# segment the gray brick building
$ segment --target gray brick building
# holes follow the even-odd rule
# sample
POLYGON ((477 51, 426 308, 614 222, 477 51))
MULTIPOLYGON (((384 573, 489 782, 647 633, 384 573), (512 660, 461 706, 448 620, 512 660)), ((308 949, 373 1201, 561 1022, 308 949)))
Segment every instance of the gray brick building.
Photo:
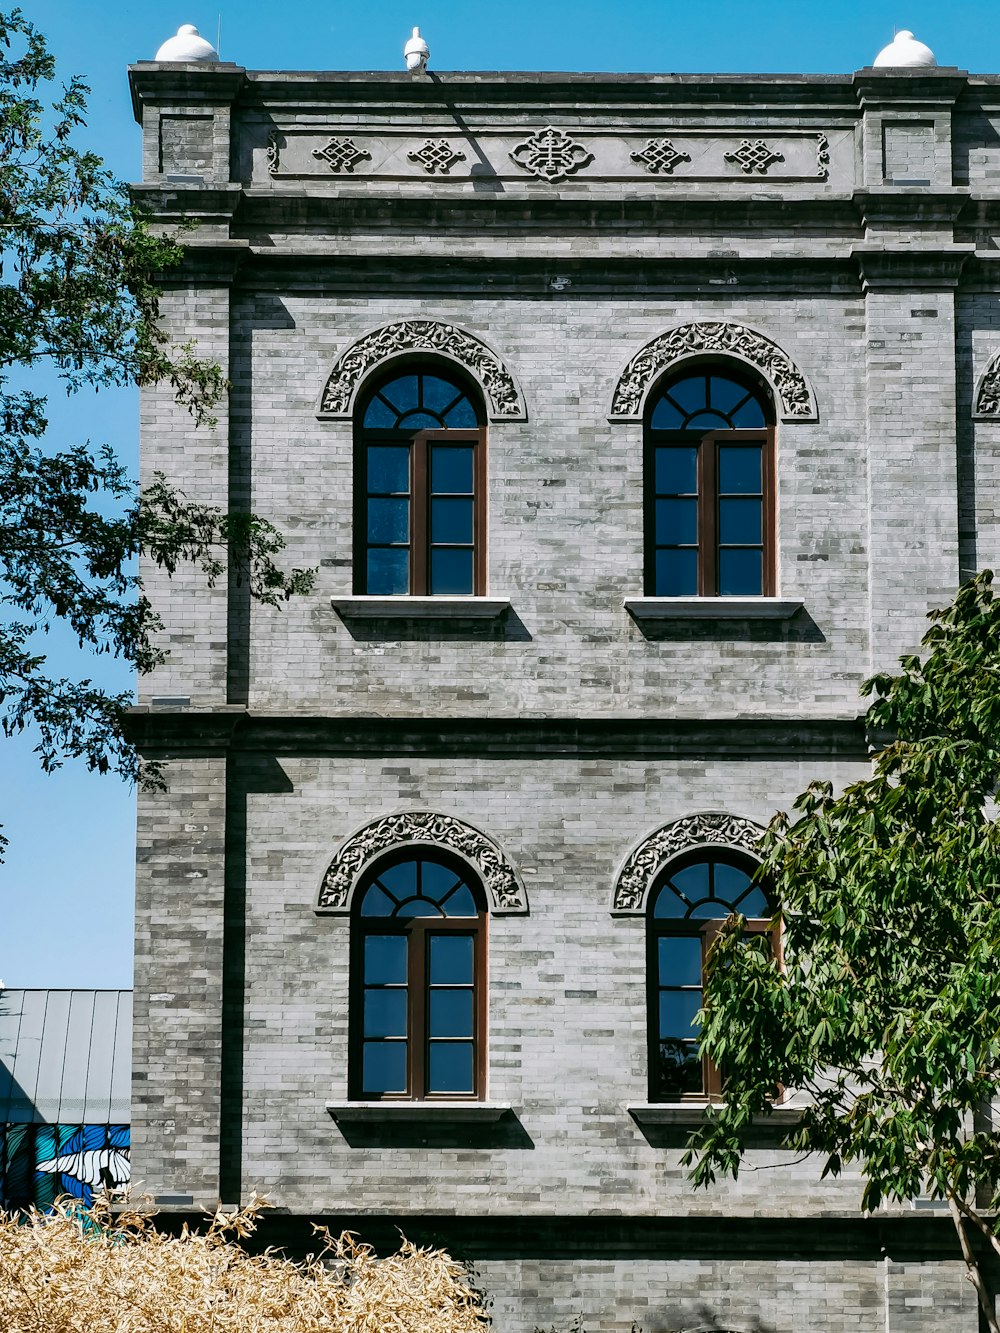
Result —
POLYGON ((288 535, 289 563, 319 568, 316 592, 278 612, 251 605, 244 587, 146 571, 171 657, 145 684, 134 725, 144 751, 167 761, 169 791, 139 800, 132 1178, 180 1214, 265 1191, 275 1206, 266 1238, 306 1245, 312 1218, 391 1244, 397 1228, 474 1260, 503 1333, 585 1317, 587 1330, 739 1329, 770 1333, 976 1333, 978 1313, 946 1217, 929 1206, 859 1215, 857 1178, 820 1182, 815 1164, 792 1162, 764 1129, 738 1182, 694 1193, 678 1159, 715 1083, 690 1042, 705 927, 744 891, 757 831, 814 777, 844 783, 867 772, 858 683, 918 643, 927 609, 949 600, 963 573, 997 562, 1000 424, 1000 79, 937 68, 804 77, 269 73, 224 64, 144 63, 130 71, 145 146, 141 197, 158 220, 195 219, 163 306, 171 329, 225 366, 232 387, 215 429, 197 429, 164 389, 143 399, 143 469, 163 471, 195 498, 268 516, 288 535))

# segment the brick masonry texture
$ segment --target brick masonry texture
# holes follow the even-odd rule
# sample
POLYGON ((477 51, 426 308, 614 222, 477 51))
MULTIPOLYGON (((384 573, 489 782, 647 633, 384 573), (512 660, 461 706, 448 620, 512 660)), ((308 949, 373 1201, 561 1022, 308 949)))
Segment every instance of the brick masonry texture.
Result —
POLYGON ((628 852, 665 823, 707 810, 765 822, 816 777, 842 786, 867 772, 858 684, 918 645, 928 608, 948 602, 961 576, 1000 559, 996 421, 975 416, 976 385, 1000 349, 995 237, 1000 231, 997 84, 948 71, 824 78, 442 75, 437 83, 388 75, 248 73, 236 67, 138 66, 130 72, 145 141, 142 197, 160 223, 196 219, 162 306, 167 329, 224 365, 231 387, 214 429, 197 429, 163 389, 142 395, 143 477, 162 471, 194 498, 271 518, 288 538, 287 564, 317 568, 316 592, 275 611, 252 606, 244 585, 144 570, 170 657, 142 686, 135 734, 167 767, 169 791, 139 798, 133 1176, 181 1212, 266 1191, 277 1211, 265 1236, 303 1248, 310 1218, 355 1227, 392 1245, 396 1227, 473 1260, 501 1333, 566 1326, 578 1312, 593 1331, 739 1329, 743 1333, 975 1333, 977 1310, 944 1215, 930 1206, 859 1217, 857 1175, 826 1181, 760 1133, 738 1180, 693 1193, 680 1162, 686 1130, 642 1123, 627 1109, 647 1102, 645 919, 611 912, 614 878, 628 852), (341 842, 367 823, 399 810, 431 811, 473 824, 497 844, 525 883, 529 911, 488 920, 488 1100, 509 1109, 495 1125, 337 1125, 326 1103, 346 1101, 351 916, 315 912, 322 877, 341 842), (361 338, 406 319, 459 328, 485 343, 517 383, 526 415, 488 424, 488 593, 511 603, 497 621, 343 618, 330 604, 353 593, 353 422, 320 408, 334 364, 361 338), (768 338, 804 377, 816 412, 779 420, 776 432, 777 594, 803 604, 789 619, 635 621, 622 603, 643 593, 642 421, 608 418, 618 377, 641 348, 668 330, 699 323, 753 329, 768 338), (531 133, 551 123, 584 147, 592 162, 549 184, 510 156, 531 133), (444 137, 464 154, 446 176, 427 173, 409 153, 444 137), (669 138, 688 155, 657 176, 637 157, 652 138, 669 138), (345 136, 367 155, 338 175, 316 153, 345 136), (779 155, 747 174, 733 154, 746 137, 779 155))

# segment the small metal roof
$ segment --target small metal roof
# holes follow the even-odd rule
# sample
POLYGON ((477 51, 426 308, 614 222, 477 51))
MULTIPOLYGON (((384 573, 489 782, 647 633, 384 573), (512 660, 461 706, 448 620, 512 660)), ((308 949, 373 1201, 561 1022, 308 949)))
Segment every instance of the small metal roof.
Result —
POLYGON ((128 990, 52 990, 0 990, 0 1123, 129 1124, 132 1028, 132 992, 128 990))

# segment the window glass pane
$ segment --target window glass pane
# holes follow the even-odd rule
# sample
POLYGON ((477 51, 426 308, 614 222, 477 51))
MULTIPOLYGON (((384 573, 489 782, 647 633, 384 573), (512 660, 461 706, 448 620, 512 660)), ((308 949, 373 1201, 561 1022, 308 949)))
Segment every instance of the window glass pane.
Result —
POLYGON ((729 379, 718 376, 712 376, 710 382, 710 407, 727 415, 747 398, 748 390, 745 386, 729 379))
POLYGON ((446 426, 453 429, 474 429, 479 425, 474 408, 468 399, 463 399, 446 413, 444 418, 446 426))
POLYGON ((697 594, 698 557, 696 550, 658 550, 655 555, 655 580, 654 595, 663 596, 684 596, 697 594))
POLYGON ((423 860, 421 864, 421 892, 427 897, 439 902, 443 896, 453 888, 461 877, 454 869, 433 861, 423 860))
POLYGON ((672 399, 688 414, 704 409, 707 405, 707 388, 708 380, 706 375, 688 376, 669 385, 667 392, 672 399))
POLYGON ((406 860, 379 870, 377 878, 388 890, 398 898, 402 898, 417 893, 417 866, 415 860, 406 860))
POLYGON ((762 552, 753 550, 720 550, 719 555, 719 595, 761 595, 763 590, 762 563, 762 552))
POLYGON ((372 885, 366 892, 362 901, 361 910, 361 916, 391 916, 396 904, 393 900, 376 885, 372 885))
POLYGON ((718 453, 718 484, 720 494, 761 494, 761 463, 762 449, 760 445, 748 446, 725 445, 720 447, 718 453))
POLYGON ((422 402, 425 407, 439 414, 463 396, 462 391, 458 386, 440 377, 426 374, 421 377, 422 402))
POLYGON ((368 515, 367 538, 370 543, 406 543, 409 539, 409 499, 368 499, 368 515))
POLYGON ((748 888, 751 882, 751 876, 743 869, 718 861, 715 865, 715 896, 732 904, 748 888))
POLYGON ((473 1044, 469 1042, 449 1042, 433 1041, 429 1044, 428 1065, 428 1091, 435 1093, 470 1093, 474 1091, 473 1072, 473 1044))
POLYGON ((709 867, 708 862, 701 861, 683 868, 670 874, 669 879, 689 900, 694 901, 707 896, 709 891, 709 867))
POLYGON ((459 549, 433 548, 431 554, 430 591, 432 595, 451 594, 471 594, 473 590, 473 553, 471 549, 459 549))
POLYGON ((700 985, 702 977, 702 940, 700 935, 660 937, 657 942, 658 948, 659 984, 673 986, 700 985))
POLYGON ((690 913, 691 919, 724 919, 730 915, 731 909, 727 902, 712 899, 700 903, 693 907, 690 913))
POLYGON ((743 429, 761 428, 766 426, 766 419, 761 405, 755 399, 750 399, 733 413, 731 418, 734 428, 743 429))
POLYGON ((397 911, 397 918, 406 919, 429 917, 439 917, 444 914, 435 903, 425 898, 415 897, 404 902, 397 911))
POLYGON ((446 915, 452 917, 473 917, 479 915, 473 894, 467 886, 463 885, 446 899, 443 905, 443 909, 446 915))
POLYGON ((652 1094, 655 1099, 667 1101, 678 1098, 687 1093, 701 1092, 703 1085, 701 1060, 696 1043, 667 1038, 659 1043, 659 1066, 653 1071, 652 1094))
POLYGON ((406 1054, 407 1044, 403 1042, 365 1042, 363 1048, 363 1093, 370 1094, 406 1091, 406 1054))
POLYGON ((379 393, 401 413, 418 407, 418 381, 416 375, 406 375, 397 378, 382 386, 379 393))
POLYGON ((405 1037, 407 1033, 407 992, 405 988, 382 990, 366 989, 364 1003, 364 1037, 405 1037))
POLYGON ((655 540, 658 545, 677 544, 693 544, 697 542, 697 499, 658 499, 655 503, 655 540))
POLYGON ((692 1037, 697 1030, 692 1026, 695 1014, 701 1008, 702 1000, 701 989, 687 991, 661 991, 659 998, 659 1036, 681 1039, 692 1037))
POLYGON ((681 427, 684 419, 684 415, 677 406, 665 397, 661 397, 654 407, 650 420, 651 428, 656 429, 677 429, 681 427))
POLYGON ((394 427, 399 413, 379 397, 373 397, 366 410, 363 422, 365 427, 377 429, 390 429, 394 427))
POLYGON ((469 935, 435 934, 429 939, 429 979, 432 984, 470 984, 473 980, 473 937, 469 935))
POLYGON ((654 916, 658 918, 676 918, 685 916, 687 909, 687 905, 679 896, 669 884, 665 884, 658 894, 654 909, 654 916))
POLYGON ((412 431, 440 428, 441 424, 439 418, 425 411, 413 411, 403 416, 398 423, 400 429, 412 431))
POLYGON ((409 446, 370 446, 367 450, 367 489, 370 494, 390 492, 409 493, 409 446))
POLYGON ((719 504, 719 540, 721 544, 756 544, 762 542, 762 501, 757 499, 720 499, 719 504))
POLYGON ((471 989, 432 989, 429 998, 429 1036, 434 1037, 473 1037, 473 993, 471 989))
POLYGON ((431 491, 436 494, 447 493, 472 494, 474 487, 473 457, 475 452, 471 446, 431 445, 431 491))
POLYGON ((431 539, 433 543, 473 543, 473 499, 447 499, 433 498, 431 502, 431 539))
POLYGON ((728 428, 730 424, 729 419, 717 413, 709 411, 702 411, 691 417, 685 422, 685 429, 717 430, 728 428))
POLYGON ((657 494, 697 494, 697 446, 667 447, 663 446, 655 450, 655 489, 657 494))
POLYGON ((373 595, 404 595, 409 593, 409 549, 404 547, 392 549, 370 549, 367 553, 367 568, 366 591, 373 595))
POLYGON ((366 935, 364 942, 364 981, 369 984, 405 984, 407 980, 407 940, 405 935, 366 935))
POLYGON ((755 887, 747 896, 737 903, 737 910, 749 918, 769 919, 772 915, 772 910, 763 892, 759 887, 755 887))

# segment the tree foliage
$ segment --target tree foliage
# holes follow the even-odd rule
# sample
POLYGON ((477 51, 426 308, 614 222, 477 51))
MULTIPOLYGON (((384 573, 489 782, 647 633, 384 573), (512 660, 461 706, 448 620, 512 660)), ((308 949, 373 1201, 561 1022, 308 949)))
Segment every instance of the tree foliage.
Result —
POLYGON ((158 324, 158 277, 183 258, 177 241, 154 233, 144 222, 124 185, 114 180, 98 156, 75 145, 85 125, 87 86, 79 77, 56 89, 54 60, 43 38, 18 9, 0 14, 0 724, 7 735, 32 727, 43 768, 54 769, 67 757, 82 757, 91 768, 136 776, 136 758, 121 729, 131 694, 108 692, 88 678, 70 678, 52 671, 43 639, 52 624, 63 622, 85 651, 116 656, 146 672, 163 659, 154 637, 159 623, 134 571, 141 554, 172 572, 182 560, 200 565, 211 582, 220 575, 230 554, 255 597, 272 605, 310 586, 308 571, 282 573, 274 561, 284 542, 268 522, 192 502, 162 476, 140 493, 109 449, 81 440, 55 449, 47 438, 46 398, 38 383, 56 377, 68 391, 166 383, 198 423, 208 424, 227 387, 221 367, 199 358, 193 345, 172 345, 158 324))
POLYGON ((864 1177, 863 1209, 925 1196, 947 1201, 988 1326, 998 1333, 996 1315, 977 1254, 984 1245, 1000 1256, 1000 1140, 985 1110, 1000 1097, 1000 832, 993 803, 1000 781, 1000 608, 989 571, 964 584, 950 608, 932 613, 921 657, 903 657, 899 674, 879 674, 867 682, 869 734, 888 738, 874 756, 872 776, 835 795, 829 783, 816 782, 794 803, 795 816, 776 815, 765 837, 761 877, 777 895, 783 960, 742 934, 743 920, 731 917, 710 956, 702 1033, 707 1055, 725 1069, 725 1102, 692 1139, 686 1161, 699 1185, 739 1170, 750 1121, 769 1113, 777 1088, 805 1091, 810 1103, 784 1142, 794 1151, 821 1154, 827 1176, 855 1163, 864 1177))

